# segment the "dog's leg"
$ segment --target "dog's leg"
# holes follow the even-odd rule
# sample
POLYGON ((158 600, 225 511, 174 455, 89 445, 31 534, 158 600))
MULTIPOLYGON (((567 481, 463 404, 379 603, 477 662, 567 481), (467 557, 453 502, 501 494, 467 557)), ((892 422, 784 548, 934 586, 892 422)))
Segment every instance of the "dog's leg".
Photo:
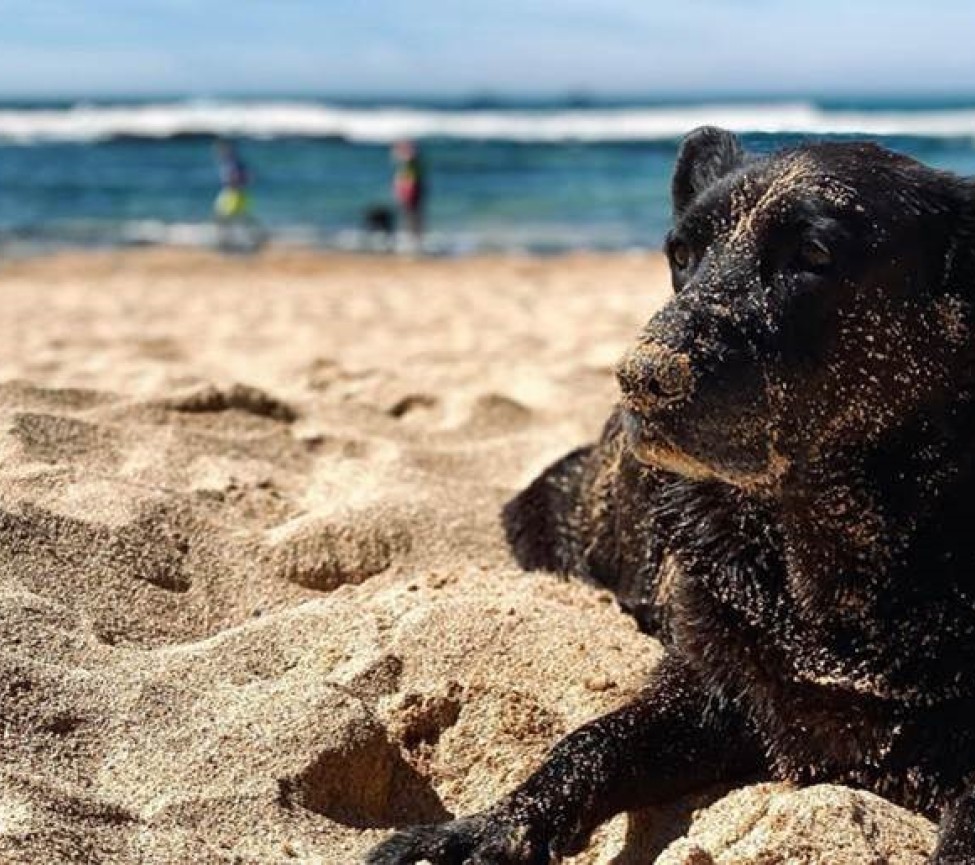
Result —
POLYGON ((583 850, 594 828, 615 814, 665 801, 715 782, 758 771, 762 766, 761 751, 736 712, 711 705, 693 676, 675 656, 664 658, 644 692, 628 705, 577 730, 555 746, 542 766, 520 787, 483 813, 439 825, 418 827, 397 834, 373 849, 366 859, 368 865, 401 865, 427 860, 439 865, 473 862, 486 865, 540 865, 583 850))
POLYGON ((975 782, 956 800, 948 807, 941 821, 937 848, 931 860, 931 865, 975 865, 975 782))
POLYGON ((587 494, 586 475, 589 462, 593 459, 594 445, 572 451, 549 467, 524 490, 506 504, 503 510, 503 520, 509 544, 519 564, 527 570, 548 570, 563 574, 580 574, 584 569, 584 549, 589 537, 579 510, 587 494))

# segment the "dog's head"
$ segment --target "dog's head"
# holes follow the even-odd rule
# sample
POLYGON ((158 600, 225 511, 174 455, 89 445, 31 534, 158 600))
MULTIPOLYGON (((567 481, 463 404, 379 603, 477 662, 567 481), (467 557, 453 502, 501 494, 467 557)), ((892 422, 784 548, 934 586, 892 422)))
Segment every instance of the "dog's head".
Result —
POLYGON ((636 345, 618 365, 626 423, 637 458, 669 470, 696 477, 717 477, 741 486, 773 485, 792 464, 827 454, 831 448, 876 441, 919 413, 947 411, 972 388, 975 284, 975 186, 869 143, 824 143, 808 145, 762 158, 748 157, 733 134, 705 127, 687 136, 679 152, 672 185, 674 226, 665 243, 675 295, 649 322, 636 345))

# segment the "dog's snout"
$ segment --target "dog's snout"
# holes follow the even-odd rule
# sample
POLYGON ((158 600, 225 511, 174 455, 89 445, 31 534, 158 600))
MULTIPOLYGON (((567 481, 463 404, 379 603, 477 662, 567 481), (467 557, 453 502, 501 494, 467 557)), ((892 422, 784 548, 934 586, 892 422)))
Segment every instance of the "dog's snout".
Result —
POLYGON ((688 398, 692 394, 694 380, 689 357, 658 342, 642 342, 627 354, 619 363, 616 371, 625 403, 634 410, 640 412, 650 412, 670 404, 680 402, 688 398))

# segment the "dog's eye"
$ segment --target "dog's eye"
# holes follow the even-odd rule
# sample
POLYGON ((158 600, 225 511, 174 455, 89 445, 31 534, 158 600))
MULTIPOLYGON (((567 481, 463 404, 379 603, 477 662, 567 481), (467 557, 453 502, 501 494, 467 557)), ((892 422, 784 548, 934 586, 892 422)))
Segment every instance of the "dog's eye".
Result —
POLYGON ((672 265, 679 270, 683 270, 687 268, 691 260, 691 251, 689 245, 685 242, 679 239, 675 239, 670 242, 668 251, 672 265))
POLYGON ((806 239, 799 246, 796 257, 799 268, 812 273, 823 273, 833 262, 833 255, 829 248, 820 241, 812 239, 806 239))

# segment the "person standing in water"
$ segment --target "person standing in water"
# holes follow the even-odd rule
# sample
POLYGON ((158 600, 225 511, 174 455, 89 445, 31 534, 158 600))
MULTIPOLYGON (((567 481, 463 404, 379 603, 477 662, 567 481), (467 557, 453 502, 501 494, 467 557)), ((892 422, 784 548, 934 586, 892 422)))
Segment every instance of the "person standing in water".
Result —
POLYGON ((226 139, 218 139, 214 146, 219 171, 221 188, 214 203, 214 211, 218 226, 218 247, 227 250, 257 251, 266 239, 264 231, 252 214, 249 191, 250 178, 247 168, 233 144, 226 139), (236 242, 239 237, 243 242, 236 242))
POLYGON ((396 167, 394 177, 394 195, 403 216, 406 227, 416 248, 421 247, 424 224, 424 209, 426 194, 426 179, 419 152, 415 145, 409 141, 400 141, 393 147, 393 155, 396 167))

